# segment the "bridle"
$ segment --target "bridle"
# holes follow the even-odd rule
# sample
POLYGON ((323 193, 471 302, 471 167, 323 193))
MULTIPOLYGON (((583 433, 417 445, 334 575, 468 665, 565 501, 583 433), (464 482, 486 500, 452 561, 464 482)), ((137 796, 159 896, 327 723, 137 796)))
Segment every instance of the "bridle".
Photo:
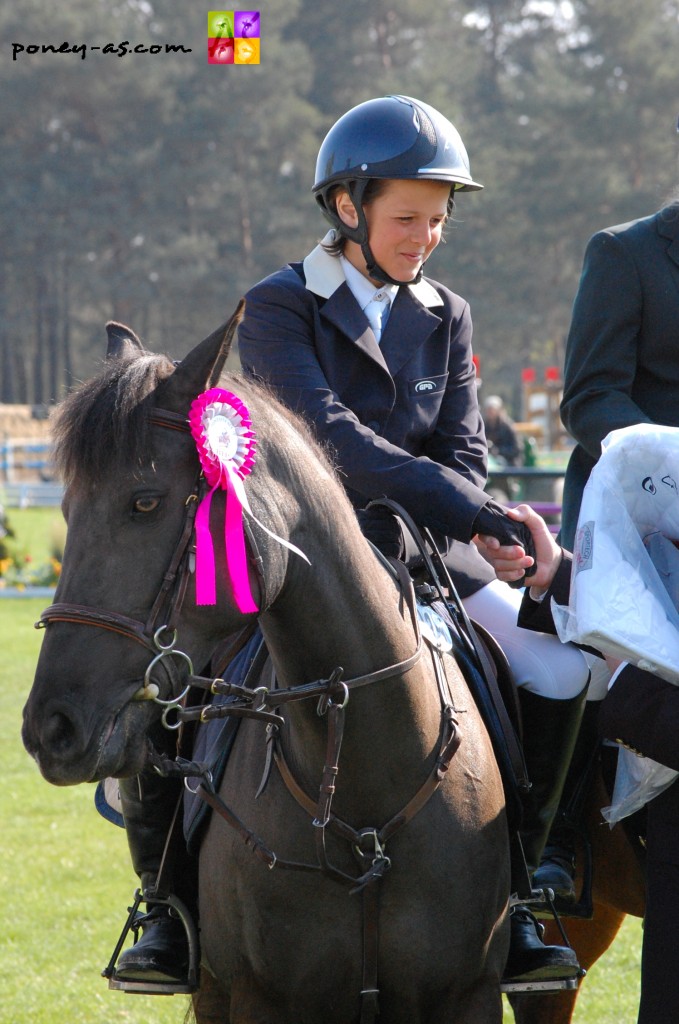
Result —
MULTIPOLYGON (((195 557, 195 518, 198 506, 207 488, 204 478, 198 471, 193 489, 186 499, 184 518, 181 532, 158 592, 145 622, 110 610, 67 602, 52 604, 42 612, 35 628, 44 628, 58 622, 66 622, 108 630, 140 644, 152 653, 153 657, 146 670, 139 699, 150 699, 168 709, 179 707, 190 689, 190 682, 185 686, 181 693, 167 701, 154 694, 150 687, 152 670, 161 662, 170 657, 180 658, 188 666, 189 676, 193 677, 193 665, 188 655, 176 648, 178 625, 189 582, 193 573, 195 557)), ((185 416, 168 410, 155 409, 148 415, 151 425, 189 434, 189 426, 185 416)), ((262 564, 252 533, 245 523, 252 557, 257 568, 262 564)), ((263 596, 263 579, 259 571, 260 590, 263 596)))

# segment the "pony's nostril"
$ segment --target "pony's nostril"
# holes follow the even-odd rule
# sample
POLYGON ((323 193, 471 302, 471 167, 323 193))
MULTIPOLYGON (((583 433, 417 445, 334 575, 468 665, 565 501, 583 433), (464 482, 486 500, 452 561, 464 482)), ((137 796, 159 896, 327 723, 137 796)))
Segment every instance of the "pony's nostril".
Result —
POLYGON ((63 753, 74 745, 76 731, 72 722, 67 715, 61 712, 55 712, 49 718, 46 723, 43 735, 44 745, 56 754, 63 753))

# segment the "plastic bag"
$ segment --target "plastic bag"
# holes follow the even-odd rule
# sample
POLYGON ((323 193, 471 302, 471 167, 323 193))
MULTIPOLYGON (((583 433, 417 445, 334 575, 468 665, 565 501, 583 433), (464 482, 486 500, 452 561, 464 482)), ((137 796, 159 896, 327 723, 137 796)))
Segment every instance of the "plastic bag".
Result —
POLYGON ((566 608, 552 603, 556 628, 562 641, 574 641, 627 660, 673 683, 679 683, 679 614, 644 544, 644 538, 655 532, 672 539, 679 538, 679 428, 641 424, 611 432, 602 444, 602 454, 584 490, 575 546, 569 604, 566 608))
POLYGON ((619 746, 615 783, 610 806, 602 808, 602 815, 611 826, 615 825, 618 821, 640 809, 649 801, 669 787, 675 780, 679 773, 647 757, 637 755, 626 748, 619 746))
MULTIPOLYGON (((679 538, 679 429, 646 423, 611 432, 602 444, 602 454, 584 490, 574 554, 569 603, 567 607, 551 604, 560 640, 589 645, 602 652, 617 656, 674 684, 679 683, 679 613, 678 608, 679 556, 672 541, 679 538)), ((669 786, 679 775, 676 771, 620 746, 615 786, 611 805, 601 811, 611 826, 638 809, 669 786)))

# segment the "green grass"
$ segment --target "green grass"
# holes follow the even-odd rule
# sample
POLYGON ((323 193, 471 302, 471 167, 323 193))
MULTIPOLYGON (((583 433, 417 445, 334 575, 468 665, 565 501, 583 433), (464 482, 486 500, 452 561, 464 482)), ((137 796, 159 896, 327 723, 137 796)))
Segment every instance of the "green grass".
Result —
POLYGON ((121 929, 137 881, 131 868, 123 831, 103 820, 94 809, 92 786, 61 788, 48 786, 25 751, 20 740, 21 711, 32 680, 41 634, 32 627, 46 601, 22 599, 0 599, 0 734, 4 774, 0 791, 0 889, 2 896, 0 939, 0 1024, 183 1024, 188 996, 150 997, 110 991, 100 973, 109 959, 121 929))
POLYGON ((60 508, 56 507, 31 507, 23 509, 9 507, 4 510, 15 537, 5 539, 12 556, 22 557, 29 554, 37 564, 46 561, 52 554, 62 554, 66 531, 66 527, 60 508))
MULTIPOLYGON (((4 767, 0 799, 0 889, 3 901, 0 935, 0 1024, 182 1024, 187 1004, 186 996, 148 997, 109 991, 100 973, 109 958, 120 931, 135 884, 123 832, 100 817, 93 807, 93 787, 54 788, 45 782, 23 748, 20 737, 21 710, 31 684, 41 636, 33 627, 45 600, 0 599, 0 734, 4 767)), ((608 954, 596 965, 584 981, 574 1019, 577 1024, 629 1024, 636 1019, 641 933, 639 921, 629 919, 608 954)))

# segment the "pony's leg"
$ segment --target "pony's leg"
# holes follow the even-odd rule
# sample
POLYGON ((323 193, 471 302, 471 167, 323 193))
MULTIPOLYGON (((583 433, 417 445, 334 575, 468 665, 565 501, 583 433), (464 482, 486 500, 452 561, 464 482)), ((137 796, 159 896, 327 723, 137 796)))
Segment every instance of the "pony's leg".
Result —
POLYGON ((228 1024, 229 1018, 229 1002, 228 995, 213 976, 205 968, 201 968, 200 975, 200 985, 198 991, 192 995, 192 1008, 196 1024, 228 1024))

